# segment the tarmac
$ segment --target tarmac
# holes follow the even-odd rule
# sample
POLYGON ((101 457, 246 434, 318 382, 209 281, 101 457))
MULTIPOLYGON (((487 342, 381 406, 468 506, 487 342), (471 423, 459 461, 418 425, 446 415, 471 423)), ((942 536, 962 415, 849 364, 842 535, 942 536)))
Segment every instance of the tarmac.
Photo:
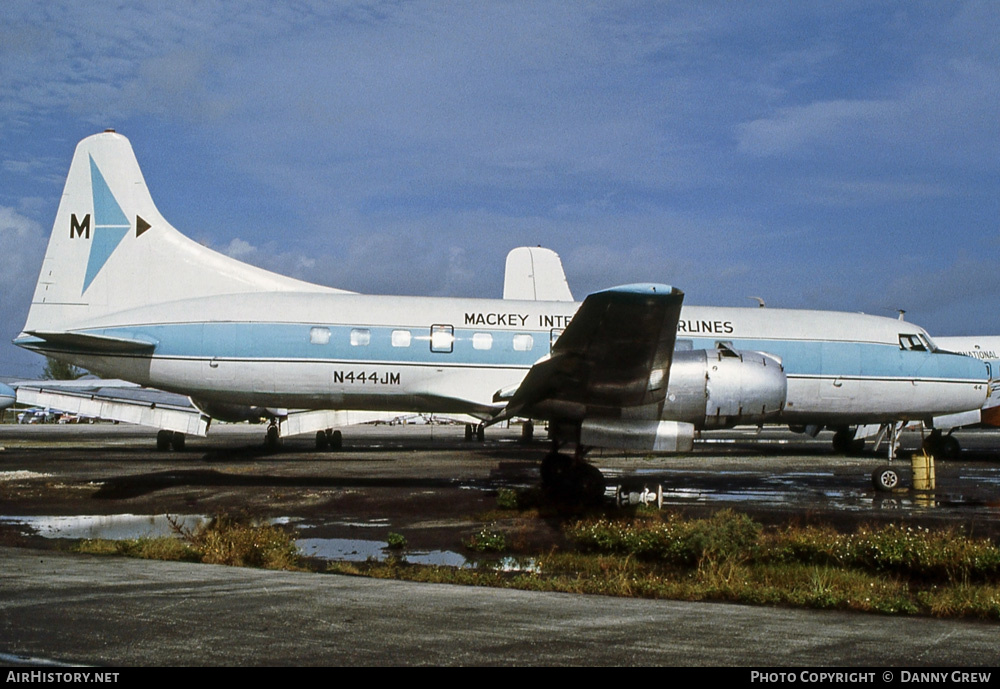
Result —
POLYGON ((731 666, 751 668, 861 666, 885 671, 891 668, 938 666, 964 667, 1000 665, 996 623, 882 616, 702 603, 628 599, 377 580, 337 575, 281 572, 193 564, 84 556, 26 549, 0 548, 0 665, 183 666, 731 666))
MULTIPOLYGON (((0 535, 10 547, 0 546, 0 665, 130 667, 219 666, 728 666, 757 669, 781 667, 867 667, 899 677, 899 668, 999 666, 998 623, 534 592, 377 580, 339 575, 273 571, 80 555, 33 547, 47 539, 17 535, 17 524, 0 524, 0 535)), ((360 429, 345 439, 345 451, 322 455, 303 442, 272 455, 257 452, 257 429, 228 429, 210 441, 192 440, 186 453, 155 453, 152 433, 132 428, 104 425, 87 428, 0 428, 0 516, 212 513, 215 509, 239 507, 267 515, 312 520, 316 533, 328 537, 396 530, 427 547, 459 542, 462 534, 479 527, 468 516, 495 507, 496 487, 537 482, 537 462, 546 446, 518 446, 516 429, 497 433, 483 445, 464 445, 460 428, 360 429)), ((652 461, 642 457, 597 456, 592 458, 610 478, 664 481, 678 509, 692 511, 755 504, 757 515, 841 517, 855 522, 887 518, 972 526, 979 535, 999 531, 997 434, 963 437, 964 460, 941 467, 939 492, 928 499, 902 494, 885 499, 874 496, 867 475, 879 459, 833 457, 825 444, 785 433, 760 436, 737 431, 714 445, 707 440, 693 456, 652 461)))

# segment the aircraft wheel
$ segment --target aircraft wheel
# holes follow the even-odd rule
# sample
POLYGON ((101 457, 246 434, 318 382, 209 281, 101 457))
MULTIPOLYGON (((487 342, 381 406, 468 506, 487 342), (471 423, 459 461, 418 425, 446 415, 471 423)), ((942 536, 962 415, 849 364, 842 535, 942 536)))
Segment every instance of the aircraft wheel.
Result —
POLYGON ((184 450, 185 442, 185 437, 183 433, 177 432, 173 432, 170 442, 172 449, 177 452, 180 452, 184 450))
POLYGON ((315 439, 316 449, 322 451, 327 449, 329 445, 329 440, 326 432, 322 430, 316 432, 315 439))
POLYGON ((169 450, 172 438, 172 431, 160 430, 157 434, 156 447, 158 451, 164 451, 169 450))
POLYGON ((485 436, 485 425, 481 423, 476 427, 476 438, 477 442, 484 442, 485 436))
POLYGON ((556 484, 568 470, 572 462, 571 458, 556 451, 551 451, 543 460, 541 467, 541 475, 543 487, 548 489, 556 484))
POLYGON ((265 439, 265 446, 270 449, 275 449, 279 447, 281 441, 277 425, 274 425, 267 428, 265 439))
POLYGON ((473 428, 472 424, 465 424, 465 441, 470 442, 473 436, 473 428))
POLYGON ((872 480, 874 488, 878 491, 885 492, 891 492, 899 486, 900 482, 900 478, 899 473, 892 467, 886 465, 875 470, 872 475, 872 480))
POLYGON ((841 453, 846 453, 851 452, 854 441, 854 430, 847 428, 842 428, 835 432, 832 444, 834 452, 841 453))
POLYGON ((606 486, 604 477, 600 470, 587 462, 581 461, 575 465, 575 481, 577 485, 577 494, 582 504, 589 507, 599 506, 603 500, 606 486))
POLYGON ((952 460, 958 458, 961 451, 961 447, 959 441, 951 435, 942 438, 939 445, 939 451, 942 458, 952 460))
POLYGON ((606 485, 605 480, 599 469, 584 461, 576 461, 571 457, 555 452, 550 452, 543 461, 541 469, 543 490, 556 501, 564 505, 588 507, 599 505, 603 499, 606 485))
POLYGON ((329 448, 333 450, 338 450, 342 448, 343 442, 342 432, 339 430, 334 431, 328 428, 327 433, 329 448))
POLYGON ((532 421, 528 420, 523 424, 522 429, 521 438, 522 442, 526 443, 530 443, 533 438, 534 425, 532 421))

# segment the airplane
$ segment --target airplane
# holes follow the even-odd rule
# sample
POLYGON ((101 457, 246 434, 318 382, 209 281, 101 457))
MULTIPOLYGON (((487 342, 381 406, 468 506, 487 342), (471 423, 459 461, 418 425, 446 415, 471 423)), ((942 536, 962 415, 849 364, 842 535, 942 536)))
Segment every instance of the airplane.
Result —
MULTIPOLYGON (((683 292, 667 284, 637 283, 595 292, 577 304, 558 285, 534 274, 532 251, 513 271, 561 298, 545 302, 513 289, 510 299, 434 298, 359 294, 289 278, 238 261, 197 244, 172 227, 156 209, 128 139, 111 129, 81 140, 74 155, 26 322, 14 343, 100 374, 190 397, 204 418, 191 432, 206 433, 212 418, 232 421, 259 415, 270 417, 266 438, 276 443, 282 435, 313 431, 329 440, 337 413, 359 410, 468 414, 482 421, 477 429, 516 417, 547 421, 554 448, 542 462, 542 484, 554 497, 594 501, 603 495, 603 476, 583 458, 590 447, 609 447, 648 452, 689 451, 697 430, 766 423, 889 423, 981 408, 987 392, 986 366, 970 358, 938 352, 923 329, 892 319, 848 313, 752 308, 682 307, 683 292)), ((894 487, 899 478, 891 468, 872 477, 884 489, 894 487)))
POLYGON ((16 394, 14 390, 6 384, 0 383, 0 410, 5 409, 13 405, 16 400, 16 394))
POLYGON ((958 440, 951 434, 958 428, 979 427, 985 426, 994 427, 1000 426, 1000 336, 940 336, 935 338, 935 342, 941 350, 974 358, 984 362, 987 367, 989 379, 989 395, 982 409, 936 417, 933 421, 933 431, 925 440, 924 445, 932 454, 946 458, 956 458, 961 450, 958 440))
MULTIPOLYGON (((924 439, 923 446, 934 455, 946 458, 956 458, 960 451, 959 441, 950 434, 956 429, 973 426, 1000 426, 1000 337, 935 337, 932 341, 922 329, 911 329, 908 335, 900 328, 900 345, 910 348, 934 350, 973 357, 986 363, 989 389, 984 406, 980 409, 934 416, 929 423, 931 433, 924 439)), ((560 259, 554 251, 540 247, 521 247, 510 251, 506 266, 504 296, 515 294, 521 298, 555 301, 573 301, 560 259)), ((900 430, 889 423, 856 423, 844 425, 843 418, 815 416, 799 419, 810 423, 789 423, 790 430, 815 436, 826 427, 835 431, 833 446, 837 452, 857 452, 863 449, 867 439, 875 438, 876 449, 887 432, 900 430)), ((711 338, 678 339, 678 347, 711 348, 717 343, 711 338)), ((758 302, 759 309, 766 307, 761 297, 748 297, 758 302)), ((751 346, 745 342, 739 342, 739 346, 751 346)), ((890 445, 890 454, 895 446, 890 445)))

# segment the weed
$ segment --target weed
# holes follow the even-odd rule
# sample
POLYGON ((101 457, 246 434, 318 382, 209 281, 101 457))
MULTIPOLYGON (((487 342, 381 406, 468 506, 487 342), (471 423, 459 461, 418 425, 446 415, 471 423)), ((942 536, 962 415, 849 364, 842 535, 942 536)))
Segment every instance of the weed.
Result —
POLYGON ((519 506, 518 494, 513 489, 502 488, 497 491, 497 504, 500 509, 505 510, 517 510, 519 506))
POLYGON ((114 554, 147 559, 175 560, 276 569, 302 569, 301 559, 293 540, 287 533, 269 524, 260 524, 226 515, 214 517, 207 527, 196 530, 185 529, 177 521, 170 521, 176 537, 142 538, 116 541, 100 540, 85 540, 78 544, 76 551, 97 554, 114 554))
POLYGON ((386 538, 388 548, 392 550, 403 550, 407 544, 406 538, 402 535, 394 532, 389 532, 386 538))
POLYGON ((470 537, 465 543, 466 547, 477 552, 502 552, 507 548, 506 538, 503 532, 491 525, 484 527, 478 532, 470 537))

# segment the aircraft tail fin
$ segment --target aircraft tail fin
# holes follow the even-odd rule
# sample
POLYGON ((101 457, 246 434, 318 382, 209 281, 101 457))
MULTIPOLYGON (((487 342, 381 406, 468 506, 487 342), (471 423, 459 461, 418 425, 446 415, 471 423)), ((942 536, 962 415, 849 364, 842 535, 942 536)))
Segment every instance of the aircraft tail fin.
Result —
POLYGON ((105 314, 183 299, 224 294, 271 291, 335 291, 247 265, 200 245, 174 229, 155 207, 128 138, 109 130, 83 139, 78 145, 72 161, 24 331, 63 332, 88 325, 105 314))
POLYGON ((540 247, 519 247, 510 251, 506 260, 503 298, 536 301, 563 301, 572 302, 573 298, 558 254, 552 250, 540 247))

